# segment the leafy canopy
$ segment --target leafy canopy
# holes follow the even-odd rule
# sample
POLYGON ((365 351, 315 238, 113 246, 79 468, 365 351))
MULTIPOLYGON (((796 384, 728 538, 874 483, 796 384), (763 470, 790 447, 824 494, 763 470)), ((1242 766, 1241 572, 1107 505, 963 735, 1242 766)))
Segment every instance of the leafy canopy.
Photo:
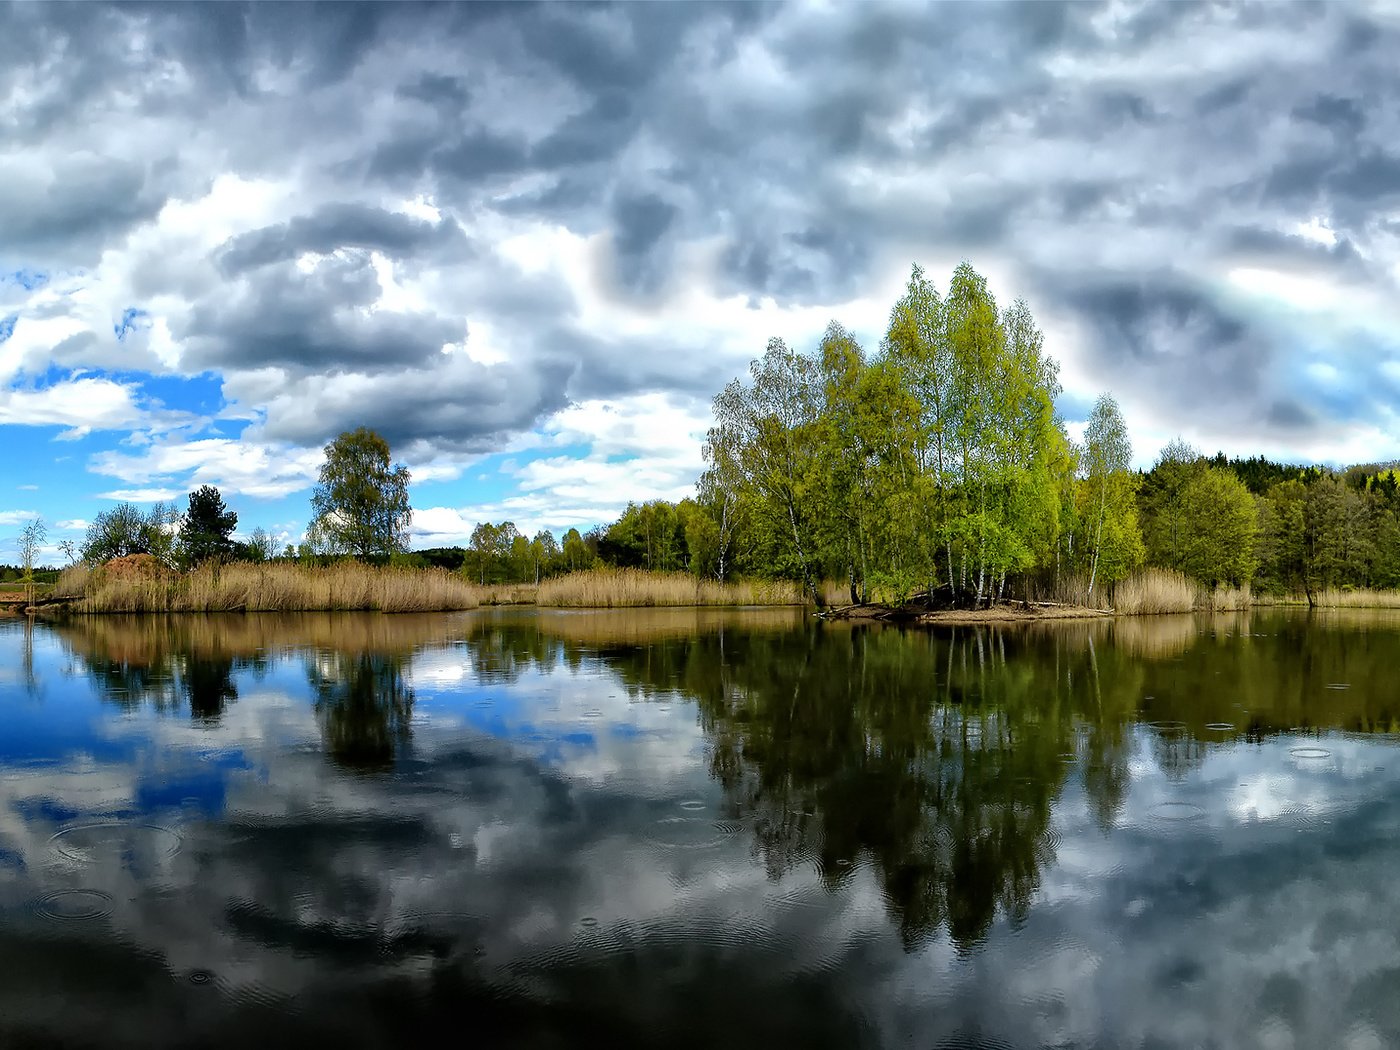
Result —
POLYGON ((408 549, 411 511, 407 489, 411 473, 402 465, 392 465, 389 445, 379 434, 362 427, 352 432, 345 432, 325 446, 325 458, 312 499, 313 516, 312 531, 331 553, 348 553, 363 559, 389 556, 408 549))

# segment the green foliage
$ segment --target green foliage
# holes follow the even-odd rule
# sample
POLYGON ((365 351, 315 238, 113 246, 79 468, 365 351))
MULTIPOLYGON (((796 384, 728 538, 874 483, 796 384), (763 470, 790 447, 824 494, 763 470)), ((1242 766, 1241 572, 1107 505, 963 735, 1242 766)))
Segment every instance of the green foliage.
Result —
POLYGON ((238 521, 237 514, 227 509, 219 490, 212 486, 206 485, 189 493, 187 510, 181 518, 177 549, 180 559, 185 565, 192 566, 213 558, 227 559, 235 553, 235 545, 231 538, 238 521))
POLYGON ((1206 584, 1228 583, 1237 586, 1249 582, 1255 568, 1254 549, 1257 515, 1254 499, 1245 485, 1231 472, 1210 465, 1192 474, 1182 489, 1183 519, 1184 527, 1181 539, 1181 562, 1174 566, 1206 584))
POLYGON ((364 427, 343 433, 324 448, 326 457, 312 498, 313 526, 317 545, 329 553, 348 553, 362 559, 385 558, 408 547, 411 512, 407 488, 410 478, 407 467, 391 465, 390 449, 385 439, 364 427))
POLYGON ((735 380, 717 397, 705 451, 708 468, 700 483, 701 505, 710 509, 721 576, 734 564, 758 565, 801 581, 815 601, 817 577, 839 575, 849 580, 852 600, 867 597, 873 584, 898 596, 943 585, 967 601, 985 601, 1005 593, 1007 580, 1048 559, 1055 550, 1074 461, 1055 409, 1058 371, 1024 302, 1000 310, 981 276, 965 263, 955 270, 945 298, 915 266, 904 295, 895 306, 880 353, 870 357, 842 327, 832 323, 812 357, 795 353, 780 340, 771 341, 764 356, 751 365, 749 381, 735 380))
POLYGON ((1143 546, 1136 514, 1136 484, 1129 470, 1132 453, 1125 422, 1115 400, 1105 392, 1096 400, 1085 429, 1085 448, 1080 462, 1086 477, 1082 493, 1087 504, 1078 518, 1087 525, 1084 548, 1090 555, 1089 590, 1091 596, 1098 581, 1109 584, 1123 578, 1142 562, 1143 546))
POLYGON ((174 560, 177 511, 163 503, 156 503, 145 513, 131 503, 123 502, 107 511, 100 512, 89 526, 81 550, 82 559, 89 564, 98 564, 116 558, 139 554, 149 554, 166 564, 172 564, 174 560))

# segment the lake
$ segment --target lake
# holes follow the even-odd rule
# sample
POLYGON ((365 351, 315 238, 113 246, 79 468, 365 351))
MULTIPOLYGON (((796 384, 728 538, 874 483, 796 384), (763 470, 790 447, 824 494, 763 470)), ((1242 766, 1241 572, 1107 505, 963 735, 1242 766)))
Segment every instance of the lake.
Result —
POLYGON ((924 631, 816 623, 794 610, 505 611, 417 617, 346 614, 84 619, 52 624, 0 621, 0 1046, 85 1047, 399 1046, 435 1031, 489 1047, 1380 1047, 1400 1044, 1400 678, 1400 615, 1287 611, 924 631))

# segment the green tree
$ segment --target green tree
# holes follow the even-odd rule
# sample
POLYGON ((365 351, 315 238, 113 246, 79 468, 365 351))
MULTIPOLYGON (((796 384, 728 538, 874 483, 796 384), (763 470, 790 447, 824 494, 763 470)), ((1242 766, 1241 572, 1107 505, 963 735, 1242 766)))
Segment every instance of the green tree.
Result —
POLYGON ((753 493, 760 520, 756 523, 767 531, 786 558, 788 570, 800 580, 813 603, 820 608, 824 603, 816 582, 815 506, 817 489, 821 483, 819 454, 814 433, 821 398, 813 361, 790 350, 781 339, 772 339, 763 357, 750 365, 750 383, 734 380, 713 400, 717 426, 711 429, 711 454, 727 462, 742 484, 753 493))
POLYGON ((250 562, 261 563, 271 560, 275 552, 275 544, 270 534, 263 527, 257 527, 253 531, 244 547, 245 555, 250 562))
POLYGON ((408 496, 409 470, 401 465, 392 465, 388 442, 372 431, 362 427, 352 432, 345 432, 325 446, 325 458, 312 499, 313 520, 329 549, 335 553, 348 553, 363 559, 388 556, 408 549, 411 510, 408 496))
POLYGON ((1139 493, 1139 505, 1142 515, 1142 527, 1147 559, 1151 564, 1185 571, 1185 549, 1189 536, 1185 495, 1188 484, 1204 470, 1206 465, 1199 451, 1179 437, 1163 448, 1155 465, 1143 480, 1139 493))
POLYGON ((217 487, 205 485, 191 492, 188 497, 188 507, 181 519, 177 553, 186 565, 195 565, 210 559, 228 559, 236 549, 231 536, 237 524, 238 514, 227 509, 217 487))
POLYGON ((1315 587, 1313 565, 1308 553, 1307 516, 1308 490, 1300 480, 1292 479, 1274 483, 1258 501, 1258 516, 1257 549, 1261 582, 1266 589, 1284 593, 1300 591, 1306 594, 1311 606, 1315 587))
POLYGON ((1250 581, 1255 566, 1254 545, 1257 526, 1257 513, 1253 497, 1246 486, 1233 472, 1208 465, 1193 475, 1184 486, 1181 493, 1183 534, 1181 542, 1181 563, 1178 568, 1211 587, 1223 582, 1238 586, 1250 581))
POLYGON ((158 502, 145 514, 132 503, 122 502, 108 511, 100 512, 88 527, 81 549, 82 559, 89 564, 97 564, 117 558, 140 554, 148 554, 167 564, 173 562, 174 544, 174 526, 179 517, 173 508, 158 502))
POLYGON ((571 527, 566 533, 562 545, 562 556, 566 570, 571 572, 584 570, 593 566, 594 556, 587 543, 576 528, 571 527))
POLYGON ((1120 410, 1112 397, 1104 392, 1096 399, 1085 430, 1085 447, 1083 460, 1093 525, 1089 594, 1093 594, 1104 549, 1106 527, 1111 551, 1105 562, 1104 581, 1110 583, 1130 571, 1136 559, 1141 559, 1141 536, 1133 536, 1137 525, 1134 503, 1134 487, 1130 478, 1131 446, 1120 410))

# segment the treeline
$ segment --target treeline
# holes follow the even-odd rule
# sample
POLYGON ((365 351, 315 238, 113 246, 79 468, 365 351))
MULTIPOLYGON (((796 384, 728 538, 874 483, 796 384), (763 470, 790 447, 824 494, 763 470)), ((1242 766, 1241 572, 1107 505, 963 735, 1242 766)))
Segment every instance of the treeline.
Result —
POLYGON ((1025 302, 999 306, 982 276, 966 263, 957 266, 943 292, 915 265, 878 346, 867 349, 835 321, 810 352, 793 351, 780 338, 716 396, 704 448, 706 466, 692 499, 631 503, 616 522, 584 531, 523 533, 512 521, 477 524, 467 545, 410 552, 407 468, 391 463, 388 444, 368 430, 347 431, 327 446, 305 539, 278 551, 262 529, 241 543, 231 537, 238 518, 208 485, 190 494, 185 512, 160 505, 145 513, 126 503, 97 516, 80 550, 90 565, 126 554, 151 553, 167 564, 190 566, 209 560, 359 560, 448 569, 480 584, 531 583, 600 565, 693 575, 723 581, 743 578, 795 580, 820 607, 826 580, 841 580, 852 601, 903 601, 922 593, 936 603, 967 607, 1006 598, 1055 595, 1098 604, 1111 601, 1114 584, 1146 566, 1179 570, 1202 585, 1308 595, 1327 589, 1400 587, 1400 488, 1390 464, 1368 464, 1339 471, 1250 459, 1208 458, 1179 439, 1166 445, 1149 471, 1136 471, 1125 421, 1108 393, 1096 399, 1080 441, 1072 441, 1057 410, 1058 369, 1025 302))
POLYGON ((598 557, 615 564, 679 568, 724 579, 734 574, 795 578, 820 605, 820 579, 847 580, 852 600, 904 599, 918 592, 937 592, 950 604, 976 604, 1033 591, 1071 593, 1096 602, 1118 581, 1147 565, 1179 570, 1208 588, 1252 586, 1263 592, 1307 594, 1326 588, 1400 587, 1400 485, 1388 463, 1341 470, 1205 455, 1178 439, 1167 445, 1148 472, 1131 470, 1132 449, 1121 413, 1108 393, 1096 399, 1081 441, 1073 442, 1055 408, 1058 370, 1025 303, 1000 307, 981 276, 964 262, 941 293, 916 265, 877 348, 868 351, 835 322, 810 353, 796 352, 778 339, 714 400, 714 420, 704 448, 707 465, 693 501, 634 506, 598 536, 598 557))

